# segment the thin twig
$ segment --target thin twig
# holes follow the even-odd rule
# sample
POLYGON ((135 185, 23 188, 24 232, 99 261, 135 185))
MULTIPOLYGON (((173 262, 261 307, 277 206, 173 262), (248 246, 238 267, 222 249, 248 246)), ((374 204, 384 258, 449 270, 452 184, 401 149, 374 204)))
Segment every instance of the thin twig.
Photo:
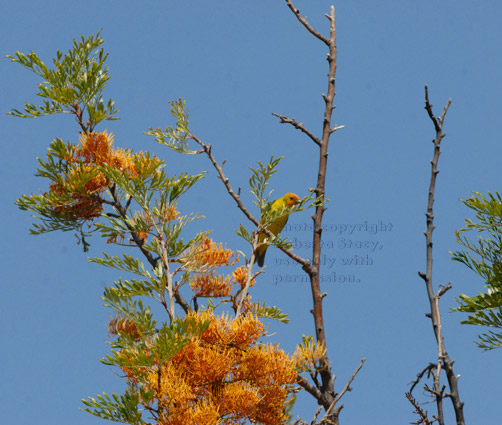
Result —
MULTIPOLYGON (((331 6, 329 15, 326 15, 330 22, 330 34, 329 38, 322 35, 312 27, 293 4, 292 0, 286 0, 286 4, 305 28, 312 34, 327 45, 329 50, 327 57, 328 65, 328 84, 327 93, 322 95, 325 104, 322 122, 322 137, 318 139, 300 123, 274 113, 284 122, 292 125, 313 140, 319 148, 319 159, 316 186, 313 191, 321 202, 316 208, 313 218, 314 229, 313 237, 312 264, 302 269, 309 275, 313 302, 313 316, 317 343, 327 346, 326 341, 322 301, 324 297, 320 289, 320 276, 322 235, 322 221, 325 208, 322 201, 325 197, 325 189, 329 138, 338 127, 331 125, 332 113, 335 108, 334 104, 335 90, 335 78, 337 66, 337 58, 335 8, 331 6)), ((307 386, 302 384, 317 400, 326 410, 332 411, 326 420, 338 425, 338 416, 342 407, 334 407, 339 398, 334 402, 336 395, 334 389, 334 376, 331 371, 330 361, 326 352, 319 362, 320 382, 315 385, 315 392, 307 386)), ((346 388, 341 394, 345 394, 346 388)))
MULTIPOLYGON (((335 78, 337 66, 337 54, 335 20, 335 10, 331 5, 330 14, 330 28, 329 51, 327 56, 328 64, 328 83, 327 94, 322 96, 325 103, 322 125, 322 135, 319 147, 319 160, 316 186, 314 192, 317 198, 323 201, 325 196, 325 189, 329 140, 330 142, 332 113, 334 109, 335 87, 335 78)), ((322 236, 322 221, 325 208, 322 204, 317 206, 313 218, 314 223, 312 261, 313 269, 309 270, 304 269, 309 275, 311 283, 311 290, 313 301, 313 315, 317 342, 327 347, 326 341, 322 302, 323 298, 320 286, 320 276, 322 236)), ((327 351, 320 362, 321 389, 323 397, 317 401, 324 406, 326 410, 330 409, 334 398, 334 382, 327 351)), ((337 411, 333 421, 338 423, 337 411)))
POLYGON ((418 402, 412 397, 411 392, 408 392, 405 394, 408 399, 415 409, 415 413, 419 415, 420 416, 420 420, 416 422, 412 423, 415 425, 421 425, 419 424, 427 425, 431 425, 434 423, 428 419, 428 412, 423 410, 418 402))
POLYGON ((328 38, 324 36, 317 31, 307 22, 307 18, 302 17, 299 10, 293 4, 291 0, 286 0, 287 5, 306 29, 317 38, 322 41, 327 45, 330 46, 331 40, 328 38))
POLYGON ((220 166, 212 154, 211 145, 205 144, 198 138, 194 134, 190 133, 190 137, 198 144, 203 148, 203 151, 207 156, 211 162, 218 173, 218 176, 225 186, 228 193, 236 202, 238 207, 244 214, 254 225, 258 227, 260 223, 249 211, 244 205, 241 200, 239 194, 235 193, 232 187, 229 182, 229 179, 225 175, 222 167, 224 162, 220 166))
POLYGON ((331 414, 333 410, 338 409, 338 412, 344 406, 342 405, 341 405, 335 408, 337 402, 342 398, 345 393, 350 391, 353 389, 350 387, 350 383, 351 384, 362 367, 366 359, 362 359, 359 365, 355 370, 347 382, 345 386, 342 390, 335 398, 328 409, 327 410, 325 415, 323 419, 328 418, 331 414))
POLYGON ((431 363, 419 373, 417 375, 417 379, 413 381, 412 380, 412 385, 410 388, 409 393, 411 394, 416 386, 420 381, 423 377, 426 372, 428 373, 428 376, 426 377, 429 377, 431 372, 436 366, 435 364, 431 363))
POLYGON ((291 125, 305 134, 315 143, 316 143, 319 147, 321 142, 320 141, 318 137, 317 137, 311 132, 307 129, 305 127, 302 122, 298 122, 293 118, 289 118, 285 116, 275 113, 271 114, 279 118, 281 123, 282 124, 286 123, 291 125))
POLYGON ((439 300, 442 295, 451 288, 451 283, 442 287, 434 294, 432 279, 432 268, 433 260, 432 249, 433 245, 432 236, 434 229, 434 218, 433 209, 435 188, 437 175, 439 172, 437 166, 440 154, 440 146, 442 139, 446 136, 443 132, 443 125, 446 114, 451 103, 451 99, 449 99, 439 117, 435 116, 432 110, 432 105, 429 99, 428 87, 425 85, 425 108, 429 117, 434 125, 436 136, 433 141, 434 145, 434 151, 433 158, 431 162, 431 175, 428 196, 428 200, 426 216, 426 221, 427 229, 425 233, 426 241, 426 273, 419 272, 419 276, 424 280, 429 301, 430 307, 430 316, 434 333, 437 342, 438 356, 436 370, 434 377, 434 388, 431 392, 435 395, 438 412, 437 419, 440 425, 444 425, 444 420, 442 400, 444 399, 445 395, 440 383, 440 372, 444 368, 447 378, 450 390, 450 394, 456 418, 457 425, 465 425, 463 413, 463 402, 461 402, 458 390, 458 379, 453 370, 453 362, 449 357, 447 353, 442 332, 441 317, 439 307, 439 300))

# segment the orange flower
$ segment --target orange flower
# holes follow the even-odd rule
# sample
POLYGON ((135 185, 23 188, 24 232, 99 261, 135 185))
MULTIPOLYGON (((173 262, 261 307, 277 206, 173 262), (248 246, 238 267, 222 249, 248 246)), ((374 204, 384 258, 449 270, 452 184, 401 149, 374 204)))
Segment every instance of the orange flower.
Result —
MULTIPOLYGON (((245 266, 241 266, 235 270, 232 274, 232 276, 236 284, 238 284, 243 288, 244 288, 247 282, 248 276, 248 271, 246 267, 245 266)), ((250 287, 254 285, 257 282, 253 279, 252 278, 250 285, 250 287)))
MULTIPOLYGON (((110 183, 105 176, 97 167, 102 166, 110 166, 140 178, 142 171, 139 163, 148 163, 147 167, 150 173, 155 170, 161 165, 162 161, 155 157, 148 157, 148 161, 145 160, 146 156, 141 152, 133 155, 129 149, 113 148, 113 135, 105 131, 100 133, 92 132, 82 134, 79 139, 79 146, 70 147, 68 157, 64 159, 73 166, 67 176, 64 176, 64 184, 54 182, 49 187, 50 192, 72 199, 61 205, 54 205, 53 209, 55 213, 64 214, 75 219, 92 220, 100 216, 103 210, 101 196, 110 183)), ((140 236, 146 239, 146 233, 140 236)), ((175 214, 172 210, 168 214, 175 214)))
POLYGON ((320 361, 326 353, 326 349, 324 345, 314 341, 312 336, 303 336, 303 344, 298 345, 292 358, 295 361, 297 370, 301 372, 309 371, 313 372, 313 371, 317 370, 317 366, 320 361))
POLYGON ((211 238, 206 237, 201 243, 198 248, 196 254, 195 262, 199 263, 206 266, 227 266, 235 264, 239 260, 235 258, 232 263, 231 260, 234 256, 234 252, 232 250, 224 248, 222 244, 217 244, 210 239, 211 238))
POLYGON ((159 416, 159 424, 166 425, 199 424, 203 425, 214 424, 229 425, 249 422, 270 425, 284 424, 286 420, 284 408, 288 392, 296 380, 295 364, 284 352, 274 345, 265 345, 258 343, 258 338, 265 335, 265 328, 257 318, 251 315, 240 316, 237 320, 226 315, 217 316, 209 312, 189 313, 198 322, 210 321, 210 327, 193 339, 180 351, 153 371, 149 372, 145 385, 154 392, 159 416))
POLYGON ((140 333, 135 323, 131 320, 117 314, 115 317, 111 318, 108 327, 108 331, 109 335, 118 335, 120 332, 128 334, 133 336, 136 340, 140 338, 140 333))
POLYGON ((113 142, 113 136, 105 131, 101 133, 90 132, 92 133, 84 133, 80 138, 80 142, 81 146, 76 148, 75 157, 88 164, 102 165, 107 164, 112 165, 111 160, 113 157, 113 152, 112 148, 113 142))
POLYGON ((231 295, 232 287, 230 276, 224 276, 222 275, 216 276, 212 273, 200 274, 196 274, 190 282, 190 286, 197 296, 212 297, 227 297, 231 295))

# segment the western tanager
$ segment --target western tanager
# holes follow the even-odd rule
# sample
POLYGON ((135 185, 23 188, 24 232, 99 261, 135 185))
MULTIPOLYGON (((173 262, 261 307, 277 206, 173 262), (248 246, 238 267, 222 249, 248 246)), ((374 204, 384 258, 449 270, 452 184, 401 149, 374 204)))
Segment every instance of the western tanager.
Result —
MULTIPOLYGON (((284 196, 271 202, 270 206, 267 210, 269 214, 273 212, 279 211, 285 208, 289 209, 299 203, 300 199, 295 193, 286 193, 284 196)), ((265 255, 269 244, 266 240, 270 237, 264 232, 259 234, 258 247, 256 253, 256 259, 258 266, 262 267, 264 264, 265 255)), ((285 214, 276 218, 266 227, 274 235, 278 236, 286 224, 288 219, 288 213, 285 214)), ((262 214, 261 223, 265 222, 267 218, 265 214, 262 214)))

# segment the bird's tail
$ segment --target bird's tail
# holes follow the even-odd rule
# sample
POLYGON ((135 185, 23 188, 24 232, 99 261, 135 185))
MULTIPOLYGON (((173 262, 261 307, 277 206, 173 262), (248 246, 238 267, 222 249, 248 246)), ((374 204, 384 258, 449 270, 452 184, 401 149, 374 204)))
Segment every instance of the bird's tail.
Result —
POLYGON ((262 247, 260 247, 257 249, 256 256, 256 261, 259 267, 263 267, 266 253, 266 246, 262 247))

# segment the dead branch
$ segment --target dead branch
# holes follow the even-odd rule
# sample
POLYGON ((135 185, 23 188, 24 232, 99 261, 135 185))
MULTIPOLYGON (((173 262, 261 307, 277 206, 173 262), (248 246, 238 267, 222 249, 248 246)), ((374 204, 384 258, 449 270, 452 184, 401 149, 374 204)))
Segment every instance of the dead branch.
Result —
POLYGON ((436 136, 433 141, 434 147, 433 158, 431 162, 431 175, 428 196, 428 200, 426 216, 426 273, 419 272, 419 276, 424 280, 430 306, 430 314, 426 314, 431 320, 437 344, 438 356, 435 368, 433 389, 428 390, 435 397, 438 412, 437 420, 440 425, 444 425, 443 406, 442 402, 445 397, 444 390, 440 383, 440 373, 443 368, 446 374, 450 390, 449 397, 451 398, 456 418, 457 425, 465 425, 463 413, 463 404, 460 400, 458 389, 458 379, 453 370, 453 362, 449 357, 447 353, 442 332, 441 316, 439 306, 440 297, 451 288, 451 282, 442 287, 435 293, 433 289, 432 274, 433 257, 432 252, 433 243, 432 236, 434 228, 434 219, 433 208, 436 179, 439 172, 437 166, 440 153, 440 144, 445 135, 443 127, 445 117, 451 102, 450 98, 446 104, 440 116, 434 116, 429 98, 428 87, 425 85, 425 108, 435 128, 436 136))
POLYGON ((411 394, 416 386, 420 381, 423 377, 426 372, 427 372, 427 378, 429 378, 432 372, 436 367, 436 365, 432 363, 430 363, 427 367, 417 374, 417 379, 411 382, 412 386, 410 387, 409 394, 411 394))
POLYGON ((432 425, 434 421, 430 421, 428 418, 428 412, 423 410, 418 402, 412 397, 411 392, 407 392, 405 395, 413 406, 414 406, 415 410, 413 413, 415 413, 420 416, 420 419, 416 422, 411 423, 414 425, 432 425))
POLYGON ((318 137, 317 137, 311 132, 307 129, 305 127, 302 122, 298 122, 293 118, 289 118, 285 116, 275 113, 271 114, 279 118, 281 123, 282 124, 286 123, 291 125, 305 134, 315 143, 316 143, 319 147, 321 142, 320 141, 318 137))
POLYGON ((306 29, 317 38, 322 41, 327 45, 330 46, 330 44, 332 40, 324 36, 315 30, 307 21, 307 17, 303 17, 300 15, 300 11, 293 5, 292 1, 288 0, 286 0, 287 5, 306 29))
POLYGON ((366 359, 362 359, 359 365, 355 370, 340 393, 336 396, 329 408, 327 410, 323 419, 330 417, 333 412, 338 416, 340 411, 343 407, 343 405, 338 405, 340 406, 335 407, 337 402, 341 399, 346 392, 353 391, 349 384, 351 384, 362 367, 366 359))

